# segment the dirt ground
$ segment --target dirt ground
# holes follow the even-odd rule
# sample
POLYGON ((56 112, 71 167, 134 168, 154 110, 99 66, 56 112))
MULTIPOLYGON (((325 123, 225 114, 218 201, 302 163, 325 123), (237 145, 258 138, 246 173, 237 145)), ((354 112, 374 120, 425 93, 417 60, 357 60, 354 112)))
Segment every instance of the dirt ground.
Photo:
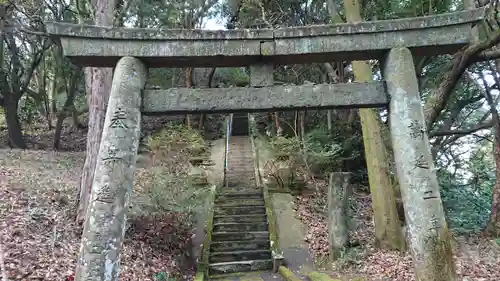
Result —
MULTIPOLYGON (((317 263, 321 264, 332 276, 344 280, 354 280, 345 277, 350 276, 362 277, 371 281, 383 281, 387 280, 400 281, 415 281, 410 253, 402 254, 376 249, 374 245, 374 228, 372 219, 371 199, 368 194, 360 193, 354 193, 351 202, 351 239, 359 242, 360 246, 352 249, 345 258, 334 264, 325 263, 324 260, 328 250, 327 245, 327 224, 324 216, 320 215, 322 208, 313 206, 324 206, 327 195, 323 192, 319 194, 312 194, 296 197, 297 209, 297 215, 308 227, 306 239, 309 245, 309 249, 317 258, 317 263)), ((500 246, 490 239, 476 235, 466 236, 455 236, 454 251, 456 258, 456 263, 459 280, 468 281, 491 281, 500 280, 500 246)))
MULTIPOLYGON (((43 128, 25 129, 29 146, 38 150, 21 151, 2 148, 6 142, 6 130, 0 130, 0 251, 9 280, 40 280, 61 281, 72 280, 80 242, 81 227, 74 223, 77 188, 83 164, 86 136, 85 132, 66 126, 63 134, 62 147, 65 152, 56 152, 48 150, 52 141, 53 132, 43 128)), ((176 274, 180 280, 190 280, 193 273, 193 266, 178 258, 184 254, 193 230, 191 226, 187 225, 179 213, 159 216, 138 216, 130 218, 123 249, 120 281, 149 281, 159 274, 176 274)), ((410 256, 375 249, 370 196, 354 193, 353 217, 354 229, 351 234, 362 246, 356 248, 340 262, 326 268, 333 277, 362 276, 371 281, 384 280, 406 281, 415 280, 410 256)), ((475 235, 467 237, 455 237, 455 250, 457 270, 462 281, 487 281, 500 280, 500 248, 493 241, 475 235)), ((316 206, 327 206, 325 193, 314 196, 308 195, 296 197, 296 215, 308 226, 304 240, 308 243, 310 252, 321 262, 327 251, 327 230, 324 216, 319 215, 322 210, 316 206)), ((137 173, 135 191, 140 192, 140 182, 147 179, 151 163, 147 157, 142 157, 137 173)), ((175 164, 188 162, 186 156, 178 153, 168 155, 176 172, 185 172, 185 166, 175 164)), ((165 121, 143 123, 146 134, 162 126, 165 121)))
MULTIPOLYGON (((84 153, 54 152, 38 150, 26 151, 3 149, 0 153, 0 237, 5 267, 10 280, 48 280, 55 281, 72 280, 80 242, 81 227, 74 223, 74 210, 77 186, 84 161, 84 153)), ((124 244, 120 280, 124 281, 153 280, 154 275, 160 273, 178 273, 182 270, 185 280, 189 279, 193 272, 193 267, 181 268, 177 257, 181 256, 191 235, 191 228, 183 222, 178 213, 159 217, 131 217, 124 244)), ((142 173, 149 168, 146 162, 136 172, 138 182, 142 173)))

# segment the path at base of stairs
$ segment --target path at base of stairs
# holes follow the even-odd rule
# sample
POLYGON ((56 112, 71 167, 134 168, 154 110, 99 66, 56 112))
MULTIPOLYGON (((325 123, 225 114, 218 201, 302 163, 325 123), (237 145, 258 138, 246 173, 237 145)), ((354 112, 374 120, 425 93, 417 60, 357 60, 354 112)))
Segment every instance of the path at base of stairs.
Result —
POLYGON ((277 222, 279 247, 283 252, 286 264, 286 265, 292 272, 303 280, 308 280, 305 276, 307 272, 314 270, 314 258, 309 254, 308 245, 304 240, 307 231, 306 227, 299 219, 295 217, 294 203, 294 199, 292 195, 284 193, 272 193, 270 197, 277 222))

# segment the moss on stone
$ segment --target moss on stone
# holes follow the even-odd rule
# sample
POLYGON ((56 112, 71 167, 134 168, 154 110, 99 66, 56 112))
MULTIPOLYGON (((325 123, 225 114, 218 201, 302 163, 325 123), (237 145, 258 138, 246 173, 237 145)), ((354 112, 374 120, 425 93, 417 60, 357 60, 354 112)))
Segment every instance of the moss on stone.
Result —
POLYGON ((286 267, 284 266, 280 266, 279 268, 279 272, 282 277, 287 281, 300 281, 302 280, 298 277, 291 271, 286 267))
POLYGON ((197 271, 197 272, 193 280, 194 281, 204 281, 205 279, 205 273, 202 271, 197 271))
POLYGON ((451 242, 451 235, 446 225, 446 227, 440 231, 439 235, 431 237, 427 240, 426 245, 429 255, 424 262, 425 268, 433 270, 425 270, 423 269, 416 272, 423 276, 416 276, 422 280, 456 280, 456 266, 454 260, 451 242))
POLYGON ((312 281, 342 281, 339 279, 334 279, 332 278, 328 275, 327 274, 315 271, 311 271, 307 273, 307 277, 312 281))

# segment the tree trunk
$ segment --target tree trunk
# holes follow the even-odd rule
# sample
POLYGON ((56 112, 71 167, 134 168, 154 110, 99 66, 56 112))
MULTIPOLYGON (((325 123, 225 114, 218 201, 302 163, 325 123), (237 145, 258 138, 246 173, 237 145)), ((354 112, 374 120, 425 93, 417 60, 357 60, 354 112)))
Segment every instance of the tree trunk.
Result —
POLYGON ((497 111, 495 124, 494 129, 494 134, 495 136, 493 145, 494 149, 493 154, 496 167, 496 177, 495 184, 493 188, 493 193, 491 210, 490 219, 487 228, 487 232, 490 236, 495 237, 500 237, 500 119, 498 119, 498 113, 497 111))
POLYGON ((20 95, 12 93, 5 97, 5 103, 4 107, 6 124, 7 124, 8 133, 9 141, 9 145, 14 148, 27 149, 22 132, 22 129, 19 118, 18 113, 18 106, 19 98, 16 97, 20 95))
MULTIPOLYGON (((388 163, 387 154, 381 133, 381 129, 376 110, 370 109, 359 109, 359 114, 361 121, 366 162, 367 163, 369 182, 372 199, 372 207, 374 212, 375 234, 377 243, 380 247, 385 248, 403 250, 405 241, 400 228, 400 223, 398 217, 395 192, 391 184, 390 173, 388 163)), ((352 65, 356 81, 361 82, 372 81, 372 75, 371 66, 365 61, 355 61, 352 65)), ((358 0, 345 0, 344 3, 347 21, 352 23, 361 22, 360 7, 358 0)))
MULTIPOLYGON (((95 171, 102 133, 106 110, 113 74, 111 68, 93 68, 92 71, 86 71, 86 75, 92 72, 91 85, 91 91, 87 93, 88 97, 89 115, 86 155, 80 186, 79 203, 77 214, 77 222, 82 223, 89 203, 89 198, 95 171)), ((97 0, 96 7, 95 24, 99 26, 112 26, 115 6, 115 1, 97 0)), ((91 79, 86 76, 86 82, 91 79)))
POLYGON ((300 111, 298 110, 297 109, 294 113, 294 127, 295 135, 296 139, 300 142, 301 138, 300 136, 299 123, 299 117, 300 111))
POLYGON ((26 145, 23 136, 18 114, 18 104, 21 94, 12 92, 9 92, 10 88, 8 84, 7 76, 3 69, 4 59, 4 26, 6 14, 6 4, 0 4, 0 66, 3 66, 0 70, 0 88, 3 93, 3 103, 5 119, 7 126, 9 140, 8 140, 9 146, 17 148, 26 149, 26 145))
POLYGON ((80 191, 80 196, 77 217, 77 222, 81 223, 84 218, 89 202, 89 198, 93 180, 95 167, 97 162, 97 158, 99 150, 106 110, 112 78, 112 70, 109 68, 94 68, 92 72, 92 88, 89 99, 89 117, 87 141, 86 157, 83 169, 80 191))
POLYGON ((390 119, 391 139, 393 144, 395 163, 401 191, 409 233, 409 244, 417 281, 457 281, 456 271, 451 244, 451 236, 447 227, 434 165, 430 150, 430 146, 425 126, 424 115, 420 97, 415 69, 411 52, 406 48, 397 48, 390 51, 385 64, 382 68, 387 85, 387 92, 391 96, 390 107, 390 119))
POLYGON ((305 118, 306 120, 307 111, 305 109, 300 111, 301 115, 299 122, 300 124, 300 131, 301 143, 304 143, 306 133, 305 118))
MULTIPOLYGON (((490 217, 486 230, 489 235, 496 238, 500 236, 500 115, 497 109, 497 104, 492 95, 492 90, 484 83, 486 87, 483 93, 490 108, 493 124, 494 141, 493 144, 493 157, 496 167, 495 174, 496 176, 495 183, 492 189, 492 201, 490 217)), ((490 70, 494 73, 495 69, 497 73, 500 73, 500 65, 499 60, 496 60, 493 67, 490 61, 490 70)), ((500 82, 500 79, 496 78, 495 77, 496 83, 500 82)), ((485 83, 484 75, 481 75, 484 81, 485 83)))
MULTIPOLYGON (((186 88, 192 88, 193 86, 193 68, 187 68, 185 71, 185 78, 186 88)), ((191 116, 190 114, 186 114, 185 119, 185 124, 187 128, 191 128, 191 116)))
POLYGON ((58 114, 54 136, 53 145, 54 150, 58 150, 60 145, 60 140, 62 129, 63 122, 65 119, 67 117, 75 111, 73 102, 75 97, 78 78, 78 74, 75 73, 71 78, 67 90, 68 91, 66 100, 62 110, 58 114))
POLYGON ((283 131, 279 118, 279 112, 275 111, 277 112, 274 112, 274 118, 276 129, 276 136, 281 136, 283 131))
POLYGON ((330 134, 333 128, 332 119, 332 110, 327 110, 326 115, 327 113, 327 125, 328 131, 330 134))

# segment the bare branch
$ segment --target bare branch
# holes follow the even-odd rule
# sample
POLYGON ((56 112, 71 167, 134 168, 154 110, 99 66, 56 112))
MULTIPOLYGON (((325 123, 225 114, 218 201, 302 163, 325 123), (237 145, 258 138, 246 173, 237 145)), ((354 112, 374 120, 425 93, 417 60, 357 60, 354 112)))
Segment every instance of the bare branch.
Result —
POLYGON ((445 72, 438 87, 430 96, 424 106, 424 114, 427 126, 427 130, 430 131, 442 110, 444 109, 455 87, 457 82, 476 55, 492 47, 500 42, 500 30, 496 30, 491 37, 483 41, 464 48, 452 57, 453 59, 449 66, 449 70, 445 72))
POLYGON ((461 136, 471 134, 484 129, 488 129, 492 127, 494 124, 493 120, 489 120, 484 123, 477 124, 476 126, 466 129, 448 130, 442 130, 429 133, 430 137, 446 136, 453 135, 459 135, 461 136))

